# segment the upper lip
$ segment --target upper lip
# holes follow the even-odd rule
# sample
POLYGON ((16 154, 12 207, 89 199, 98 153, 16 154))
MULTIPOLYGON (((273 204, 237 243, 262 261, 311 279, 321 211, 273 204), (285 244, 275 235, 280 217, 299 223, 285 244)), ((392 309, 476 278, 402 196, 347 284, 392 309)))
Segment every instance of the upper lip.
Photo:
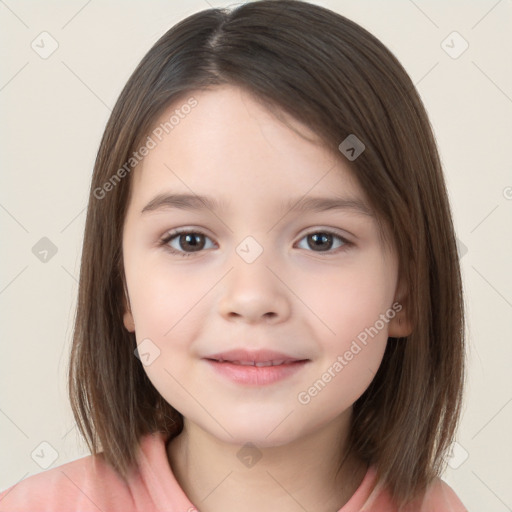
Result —
POLYGON ((221 361, 255 362, 280 362, 285 363, 295 361, 301 361, 306 359, 304 358, 295 357, 276 351, 263 349, 261 350, 235 349, 229 351, 213 354, 206 357, 206 359, 221 361))

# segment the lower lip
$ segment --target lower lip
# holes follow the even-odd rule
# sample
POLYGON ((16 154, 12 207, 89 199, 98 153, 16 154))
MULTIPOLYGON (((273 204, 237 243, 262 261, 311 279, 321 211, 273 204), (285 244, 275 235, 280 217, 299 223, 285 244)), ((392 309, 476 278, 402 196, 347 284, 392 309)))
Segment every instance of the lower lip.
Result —
POLYGON ((297 361, 280 365, 272 366, 264 366, 240 365, 227 362, 220 362, 208 359, 206 361, 218 372, 232 381, 239 384, 259 386, 272 384, 291 376, 299 371, 310 361, 307 360, 297 361))

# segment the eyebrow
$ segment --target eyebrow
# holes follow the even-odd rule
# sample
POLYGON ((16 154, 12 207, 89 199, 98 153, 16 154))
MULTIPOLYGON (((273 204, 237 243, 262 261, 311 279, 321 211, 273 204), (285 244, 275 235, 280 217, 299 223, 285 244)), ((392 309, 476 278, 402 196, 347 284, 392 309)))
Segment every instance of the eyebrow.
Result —
MULTIPOLYGON (((343 197, 320 197, 302 196, 304 197, 288 200, 282 207, 284 212, 320 212, 332 210, 344 210, 372 217, 374 217, 374 214, 370 207, 363 201, 357 198, 343 197)), ((187 194, 158 194, 141 210, 141 214, 162 210, 177 209, 194 211, 198 211, 207 209, 213 211, 226 211, 226 204, 210 196, 187 194)))

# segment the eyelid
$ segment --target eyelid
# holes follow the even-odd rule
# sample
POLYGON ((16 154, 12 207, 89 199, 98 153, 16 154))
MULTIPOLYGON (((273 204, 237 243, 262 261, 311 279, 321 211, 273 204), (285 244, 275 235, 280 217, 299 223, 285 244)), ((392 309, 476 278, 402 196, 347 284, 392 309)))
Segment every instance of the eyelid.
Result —
POLYGON ((183 234, 198 234, 203 236, 211 240, 214 245, 217 245, 209 235, 201 228, 185 227, 173 229, 167 232, 160 238, 158 242, 158 246, 162 246, 173 254, 178 254, 184 256, 188 256, 205 252, 205 250, 195 251, 189 252, 176 250, 169 245, 169 242, 176 237, 183 234))
POLYGON ((351 234, 345 231, 343 231, 338 228, 322 227, 320 226, 313 229, 309 230, 302 234, 301 239, 311 234, 318 233, 326 233, 334 235, 342 239, 347 243, 353 243, 350 238, 351 234), (349 236, 346 236, 347 233, 349 236))
POLYGON ((319 255, 327 258, 331 257, 335 257, 342 253, 347 251, 357 245, 341 233, 336 229, 332 228, 324 228, 320 227, 308 231, 302 234, 296 243, 300 243, 303 239, 312 234, 321 233, 330 235, 334 238, 338 238, 342 242, 341 246, 334 249, 330 249, 326 251, 322 251, 306 250, 305 251, 314 255, 319 255))
POLYGON ((190 233, 203 235, 211 239, 213 238, 202 228, 188 227, 184 227, 180 228, 172 229, 165 232, 161 239, 171 239, 175 236, 182 234, 188 234, 190 233))

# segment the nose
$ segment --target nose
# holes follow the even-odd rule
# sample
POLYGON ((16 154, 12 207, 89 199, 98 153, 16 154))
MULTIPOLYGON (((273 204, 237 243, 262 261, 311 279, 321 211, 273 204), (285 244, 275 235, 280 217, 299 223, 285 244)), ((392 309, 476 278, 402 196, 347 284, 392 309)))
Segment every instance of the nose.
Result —
POLYGON ((279 272, 267 265, 267 260, 261 257, 252 263, 247 263, 242 260, 233 261, 233 267, 224 280, 221 297, 219 301, 219 313, 228 321, 246 322, 251 324, 260 323, 279 323, 288 319, 291 311, 290 297, 291 293, 285 284, 286 280, 279 276, 279 272))

